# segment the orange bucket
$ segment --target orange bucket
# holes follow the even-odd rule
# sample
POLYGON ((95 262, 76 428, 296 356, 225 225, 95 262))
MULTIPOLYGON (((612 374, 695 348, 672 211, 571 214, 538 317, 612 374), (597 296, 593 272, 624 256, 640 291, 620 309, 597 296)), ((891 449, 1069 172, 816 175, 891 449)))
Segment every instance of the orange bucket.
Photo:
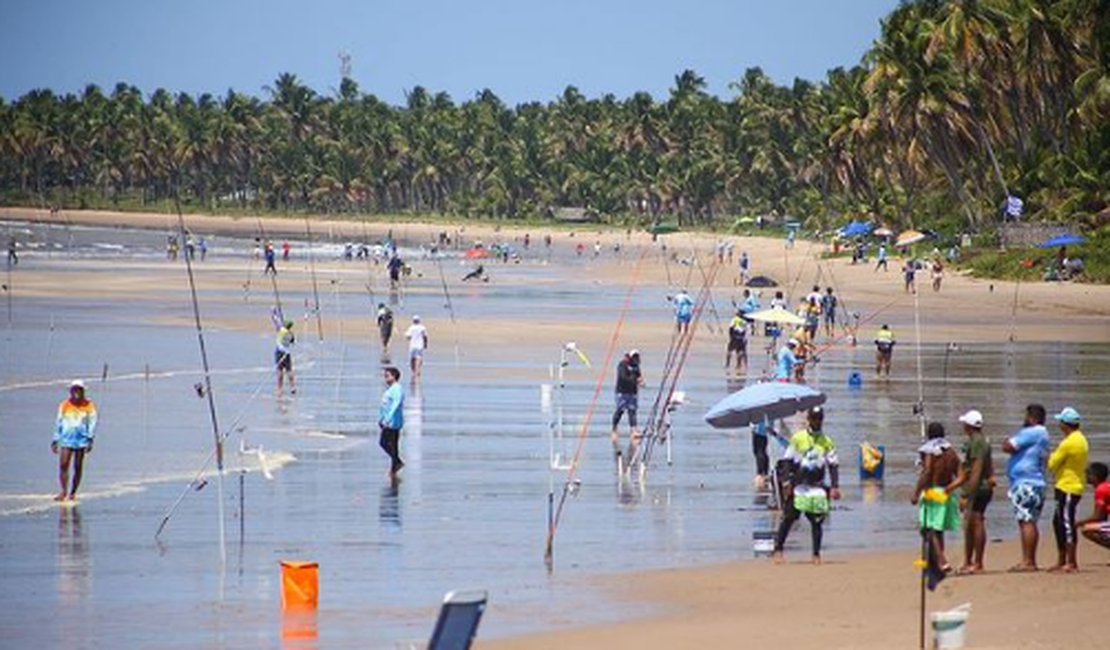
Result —
POLYGON ((318 603, 318 566, 317 562, 291 560, 293 561, 281 561, 282 579, 282 609, 306 608, 315 609, 318 603))

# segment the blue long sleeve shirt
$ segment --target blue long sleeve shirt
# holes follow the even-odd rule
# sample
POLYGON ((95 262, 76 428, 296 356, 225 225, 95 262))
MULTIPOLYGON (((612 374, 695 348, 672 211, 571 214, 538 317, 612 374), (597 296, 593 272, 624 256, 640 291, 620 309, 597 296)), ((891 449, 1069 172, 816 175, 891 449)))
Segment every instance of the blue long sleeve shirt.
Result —
POLYGON ((391 385, 384 391, 379 409, 379 425, 386 428, 401 430, 404 424, 403 411, 404 396, 403 389, 399 382, 391 385))

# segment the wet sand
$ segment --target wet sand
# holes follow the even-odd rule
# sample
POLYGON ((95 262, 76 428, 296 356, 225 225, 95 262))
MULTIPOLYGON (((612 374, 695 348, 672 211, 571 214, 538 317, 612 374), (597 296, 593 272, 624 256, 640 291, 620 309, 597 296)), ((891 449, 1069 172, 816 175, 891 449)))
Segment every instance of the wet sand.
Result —
MULTIPOLYGON (((98 497, 97 475, 128 455, 108 437, 91 462, 88 499, 75 509, 42 509, 0 519, 6 574, 43 597, 3 596, 0 630, 28 643, 79 644, 85 630, 118 634, 123 647, 249 647, 279 642, 274 564, 279 557, 308 553, 325 558, 327 594, 310 647, 393 647, 398 640, 418 638, 429 628, 438 594, 491 576, 493 605, 483 629, 503 647, 734 647, 739 637, 790 647, 915 647, 917 579, 910 553, 859 549, 905 547, 912 536, 912 509, 903 505, 913 443, 896 432, 913 431, 913 297, 902 293, 900 273, 812 259, 818 247, 802 242, 788 253, 778 239, 736 238, 736 251, 749 250, 755 271, 789 279, 795 295, 830 278, 850 309, 861 312, 863 341, 879 322, 890 321, 902 341, 892 382, 855 396, 843 387, 842 374, 870 363, 869 348, 834 343, 820 369, 845 449, 865 435, 871 418, 880 418, 891 459, 886 490, 873 511, 864 488, 851 481, 850 506, 827 536, 831 547, 825 567, 720 561, 750 556, 750 533, 764 524, 735 509, 750 499, 747 436, 704 431, 700 413, 732 386, 719 368, 723 339, 713 314, 706 313, 684 385, 701 401, 676 417, 676 430, 689 431, 689 445, 647 491, 610 486, 604 444, 587 447, 584 495, 573 501, 557 547, 557 576, 545 578, 537 561, 545 483, 546 423, 534 407, 563 341, 575 340, 600 368, 628 285, 637 285, 616 350, 634 346, 650 352, 648 384, 658 383, 658 360, 670 340, 669 292, 699 285, 699 272, 651 247, 638 265, 647 235, 589 232, 584 259, 571 251, 587 232, 555 231, 556 253, 547 265, 534 250, 544 231, 530 228, 535 256, 518 266, 489 263, 490 284, 461 284, 464 263, 443 261, 457 319, 445 307, 437 264, 420 260, 398 307, 400 327, 418 309, 433 332, 423 412, 405 444, 414 457, 398 493, 378 485, 380 457, 363 429, 379 390, 373 369, 379 361, 369 307, 385 297, 382 269, 360 262, 316 261, 325 340, 319 344, 304 305, 312 294, 311 270, 302 255, 281 268, 279 287, 303 340, 302 397, 283 406, 267 394, 248 412, 251 440, 298 456, 272 483, 252 474, 249 494, 267 509, 253 517, 237 579, 218 581, 212 572, 213 516, 194 502, 181 516, 167 550, 152 552, 150 529, 186 477, 143 483, 98 497), (173 641, 131 608, 160 585, 171 585, 173 596, 153 599, 156 612, 199 628, 173 641), (798 606, 812 599, 819 616, 798 627, 798 606), (103 609, 120 609, 115 622, 83 622, 103 609), (597 239, 607 248, 597 261, 588 246, 597 239), (63 608, 61 619, 39 613, 43 606, 63 608), (482 463, 497 462, 498 472, 475 470, 482 463), (285 431, 309 432, 311 445, 285 431)), ((97 387, 105 411, 135 427, 143 363, 153 354, 157 371, 193 370, 154 383, 153 395, 182 395, 196 376, 195 338, 181 266, 156 259, 46 259, 36 252, 14 274, 17 344, 0 384, 46 382, 45 388, 13 389, 0 396, 20 435, 2 445, 9 477, 43 465, 25 486, 51 485, 51 467, 39 448, 18 442, 31 430, 48 430, 51 410, 66 376, 93 376, 110 353, 100 351, 97 337, 135 338, 136 349, 112 352, 112 373, 133 376, 97 387), (87 329, 64 331, 70 314, 87 329), (46 336, 56 312, 60 333, 46 336)), ((990 423, 1008 422, 1031 395, 1055 402, 1072 398, 1093 419, 1092 448, 1104 457, 1110 449, 1104 384, 1110 323, 1108 286, 987 283, 950 274, 940 295, 924 289, 920 299, 927 397, 939 417, 952 417, 969 403, 982 404, 990 423), (963 344, 948 377, 947 342, 963 344)), ((976 647, 1059 647, 1082 641, 1106 575, 1106 555, 1087 546, 1080 551, 1088 570, 1076 577, 987 575, 945 582, 930 609, 974 602, 970 636, 976 647)), ((225 413, 234 414, 266 375, 249 369, 268 354, 270 288, 244 241, 221 240, 241 248, 220 251, 199 268, 198 287, 218 366, 225 373, 219 381, 225 413)), ((181 398, 158 403, 149 449, 164 435, 196 466, 206 425, 181 398)), ((62 222, 169 229, 168 215, 63 212, 62 222)), ((665 238, 670 252, 708 265, 714 237, 683 234, 665 238)), ((253 237, 256 220, 189 216, 194 231, 253 237)), ((570 401, 578 413, 591 398, 596 371, 572 367, 570 401)), ((433 224, 369 224, 370 235, 427 236, 450 228, 433 224)), ((738 292, 731 268, 716 283, 714 297, 722 320, 738 292)), ((601 403, 589 435, 604 440, 611 373, 604 371, 601 403)), ((361 239, 364 225, 316 222, 313 231, 351 237, 361 239)), ((468 226, 468 239, 519 238, 525 232, 468 226)), ((992 535, 1013 537, 1000 497, 993 507, 992 535)), ((991 569, 1009 566, 1016 551, 1007 543, 989 551, 991 569)), ((266 231, 303 235, 303 223, 266 220, 266 231)), ((802 521, 792 539, 791 553, 801 559, 807 535, 802 521)), ((1053 550, 1048 521, 1042 521, 1042 559, 1053 550)), ((1 218, 50 216, 0 210, 1 218)))

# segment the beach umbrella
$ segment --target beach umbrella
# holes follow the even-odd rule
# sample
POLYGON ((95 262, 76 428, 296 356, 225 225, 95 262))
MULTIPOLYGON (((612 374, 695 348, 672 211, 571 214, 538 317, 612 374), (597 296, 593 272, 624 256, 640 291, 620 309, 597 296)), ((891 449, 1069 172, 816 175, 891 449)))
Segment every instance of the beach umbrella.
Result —
POLYGON ((749 314, 747 318, 754 321, 775 323, 787 325, 801 325, 805 323, 805 319, 781 307, 776 307, 749 314))
POLYGON ((921 232, 914 230, 906 230, 899 234, 895 242, 895 246, 900 247, 906 247, 924 240, 927 239, 927 235, 921 232))
POLYGON ((654 235, 671 234, 679 231, 678 225, 674 223, 658 223, 648 227, 648 232, 654 235))
POLYGON ((889 237, 894 235, 893 231, 888 228, 884 227, 879 227, 872 231, 872 234, 878 237, 889 237))
POLYGON ((765 382, 748 386, 722 399, 707 412, 704 417, 705 421, 715 428, 738 428, 757 422, 784 418, 820 405, 826 401, 826 395, 807 385, 782 382, 765 382))
POLYGON ((771 277, 763 275, 759 275, 751 278, 745 284, 745 286, 755 288, 769 288, 778 286, 778 283, 771 277))
POLYGON ((1085 242, 1086 238, 1082 236, 1069 234, 1063 234, 1047 240, 1038 245, 1039 248, 1055 248, 1060 246, 1073 245, 1077 245, 1085 242))
POLYGON ((839 233, 842 237, 853 237, 862 236, 867 234, 872 231, 870 224, 857 221, 854 221, 840 228, 839 233))

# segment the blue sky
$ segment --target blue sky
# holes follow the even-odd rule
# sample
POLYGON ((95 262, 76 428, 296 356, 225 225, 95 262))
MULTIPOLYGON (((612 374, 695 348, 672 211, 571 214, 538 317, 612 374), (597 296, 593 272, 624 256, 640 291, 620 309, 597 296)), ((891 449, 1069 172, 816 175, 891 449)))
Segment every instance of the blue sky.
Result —
POLYGON ((665 98, 676 74, 689 67, 707 79, 710 92, 731 97, 728 87, 747 67, 760 66, 781 84, 799 77, 819 80, 830 67, 854 65, 879 34, 879 20, 897 5, 897 0, 507 0, 177 0, 6 0, 0 21, 0 95, 9 101, 36 87, 71 93, 93 82, 109 90, 118 80, 134 84, 147 93, 161 86, 173 91, 224 93, 229 88, 257 95, 282 72, 291 72, 321 93, 332 93, 339 83, 339 51, 351 53, 353 79, 366 91, 394 103, 402 103, 405 91, 417 85, 463 100, 488 87, 508 103, 551 100, 572 84, 591 97, 611 92, 622 98, 641 89, 665 98))

